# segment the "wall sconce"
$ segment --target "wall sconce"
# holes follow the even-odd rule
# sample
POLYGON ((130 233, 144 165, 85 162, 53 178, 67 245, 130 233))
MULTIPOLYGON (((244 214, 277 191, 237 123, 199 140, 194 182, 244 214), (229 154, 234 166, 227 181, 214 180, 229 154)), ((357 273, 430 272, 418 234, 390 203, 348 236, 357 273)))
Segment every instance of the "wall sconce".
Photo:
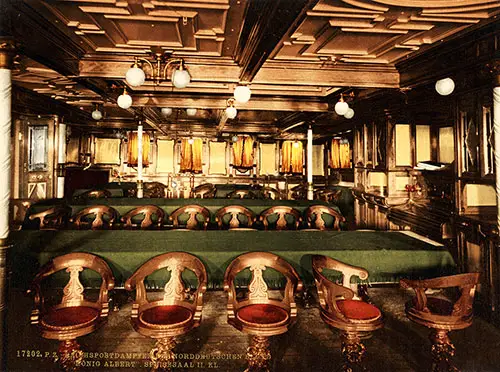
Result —
POLYGON ((185 68, 184 61, 182 58, 171 58, 159 47, 157 48, 152 48, 152 54, 151 52, 152 62, 145 58, 136 57, 133 65, 127 72, 125 78, 128 84, 133 87, 138 87, 144 84, 144 83, 147 78, 153 80, 156 85, 160 85, 161 82, 168 79, 168 70, 170 66, 177 65, 177 68, 174 68, 171 77, 172 83, 177 88, 185 88, 190 82, 191 77, 189 73, 185 68), (149 67, 150 72, 148 78, 141 64, 144 63, 149 67))
POLYGON ((234 93, 234 99, 239 103, 245 103, 249 101, 251 96, 251 91, 249 87, 245 85, 239 85, 235 88, 234 93))
POLYGON ((127 92, 125 87, 123 93, 123 94, 118 97, 117 102, 118 106, 123 109, 127 109, 131 107, 132 103, 132 99, 130 95, 129 96, 127 92))
POLYGON ((227 106, 225 110, 226 115, 228 119, 233 119, 235 118, 237 114, 237 110, 234 106, 235 100, 234 98, 231 98, 227 100, 227 106))
POLYGON ((91 115, 92 115, 92 118, 97 121, 102 119, 103 115, 101 111, 99 109, 99 105, 97 104, 95 104, 95 108, 91 115))
POLYGON ((446 96, 450 94, 454 91, 455 85, 454 81, 450 78, 444 78, 446 79, 441 79, 436 82, 435 84, 435 88, 437 92, 441 95, 446 96))

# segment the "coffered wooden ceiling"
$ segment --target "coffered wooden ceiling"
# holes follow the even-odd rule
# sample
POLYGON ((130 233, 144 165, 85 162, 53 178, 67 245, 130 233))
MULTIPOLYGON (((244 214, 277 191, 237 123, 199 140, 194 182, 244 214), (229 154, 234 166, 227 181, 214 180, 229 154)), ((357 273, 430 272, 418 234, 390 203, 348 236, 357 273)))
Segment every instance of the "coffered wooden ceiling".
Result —
POLYGON ((353 91, 361 97, 367 89, 400 88, 397 62, 406 61, 455 36, 495 20, 500 11, 500 2, 495 0, 196 0, 147 1, 131 0, 66 0, 50 1, 26 0, 14 6, 16 17, 14 33, 32 62, 23 62, 29 67, 15 74, 15 83, 91 111, 93 101, 111 106, 119 93, 116 87, 125 86, 124 76, 136 56, 147 58, 155 48, 175 57, 182 57, 192 77, 191 85, 184 89, 176 89, 168 79, 157 86, 151 81, 138 88, 128 87, 133 99, 133 108, 143 107, 157 125, 168 125, 172 120, 159 116, 159 107, 198 108, 201 114, 193 119, 220 127, 221 113, 238 82, 250 83, 252 100, 236 108, 250 113, 238 115, 243 123, 254 120, 279 130, 289 123, 290 112, 311 112, 314 118, 331 121, 340 119, 328 113, 342 91, 353 91), (274 111, 271 119, 264 114, 256 115, 254 111, 274 111))

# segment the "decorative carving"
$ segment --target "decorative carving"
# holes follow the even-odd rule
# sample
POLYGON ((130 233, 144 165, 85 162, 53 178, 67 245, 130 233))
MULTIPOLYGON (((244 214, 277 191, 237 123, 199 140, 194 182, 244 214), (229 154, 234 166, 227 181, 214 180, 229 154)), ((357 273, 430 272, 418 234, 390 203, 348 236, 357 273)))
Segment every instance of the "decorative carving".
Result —
POLYGON ((55 361, 58 362, 61 367, 64 371, 78 371, 84 359, 84 354, 76 340, 65 340, 60 342, 55 361))
POLYGON ((252 336, 251 343, 247 350, 246 358, 248 362, 248 367, 244 372, 250 372, 255 370, 264 371, 269 371, 269 366, 271 358, 271 354, 269 349, 270 343, 268 338, 259 336, 252 336))
POLYGON ((175 354, 173 350, 177 344, 174 337, 165 337, 157 340, 154 348, 150 352, 150 358, 153 363, 153 371, 160 369, 170 371, 169 363, 175 360, 175 354))
POLYGON ((436 372, 459 372, 459 369, 454 366, 451 360, 455 353, 455 347, 451 342, 449 338, 446 330, 434 330, 429 337, 432 343, 431 354, 433 361, 431 372, 436 372))
POLYGON ((166 268, 167 270, 171 271, 171 276, 169 280, 166 284, 164 288, 165 293, 164 296, 164 301, 171 300, 185 300, 185 288, 182 279, 181 275, 184 268, 179 265, 170 263, 166 268))
POLYGON ((67 284, 63 290, 64 296, 61 302, 67 306, 71 306, 72 304, 79 305, 84 298, 83 294, 84 288, 79 279, 79 272, 84 270, 81 266, 70 266, 65 271, 70 273, 70 278, 67 284))
POLYGON ((341 336, 341 343, 342 341, 341 349, 344 359, 343 371, 350 372, 354 370, 354 368, 360 368, 365 369, 361 366, 361 362, 366 350, 358 335, 350 333, 343 333, 341 336))
POLYGON ((249 300, 268 300, 268 291, 267 293, 268 288, 266 283, 263 278, 262 273, 267 267, 264 265, 254 265, 250 267, 250 270, 253 274, 252 280, 249 286, 249 300))
POLYGON ((16 48, 14 41, 9 39, 1 39, 0 37, 0 68, 5 69, 10 69, 14 66, 12 66, 16 48))

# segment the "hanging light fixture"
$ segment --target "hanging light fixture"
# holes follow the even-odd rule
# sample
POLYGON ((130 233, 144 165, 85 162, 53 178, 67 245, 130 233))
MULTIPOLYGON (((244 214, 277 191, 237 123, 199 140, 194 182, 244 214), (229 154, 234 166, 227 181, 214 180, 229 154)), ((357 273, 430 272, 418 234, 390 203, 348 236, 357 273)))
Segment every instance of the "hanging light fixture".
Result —
POLYGON ((161 108, 161 112, 163 116, 169 116, 171 115, 173 111, 172 108, 166 107, 165 108, 161 108))
POLYGON ((245 103, 249 101, 251 96, 251 91, 249 87, 245 85, 239 85, 235 88, 234 93, 234 99, 239 103, 245 103))
POLYGON ((234 106, 235 100, 234 98, 231 98, 227 100, 227 106, 225 110, 226 115, 228 119, 233 119, 235 118, 237 114, 237 110, 234 106))
POLYGON ((127 109, 131 107, 132 103, 132 98, 127 92, 125 87, 123 93, 123 94, 118 97, 117 102, 118 106, 123 109, 127 109))
POLYGON ((177 88, 184 88, 190 83, 191 77, 189 73, 185 68, 184 61, 182 58, 172 58, 167 54, 163 50, 160 46, 155 48, 152 48, 151 61, 145 58, 136 57, 134 63, 127 72, 125 78, 128 84, 133 87, 138 87, 144 84, 147 78, 153 80, 155 85, 160 85, 162 81, 168 80, 168 73, 169 67, 173 68, 171 75, 172 84, 177 88), (144 70, 144 66, 148 68, 149 72, 144 70))
POLYGON ((186 108, 186 113, 188 116, 192 116, 196 115, 197 111, 197 109, 195 108, 188 108, 187 110, 186 108))
POLYGON ((103 116, 101 111, 99 109, 98 103, 97 105, 96 103, 94 111, 92 111, 92 118, 97 121, 102 119, 103 116))
POLYGON ((194 140, 191 136, 188 140, 188 144, 192 145, 193 143, 194 145, 194 140))
POLYGON ((343 95, 341 93, 339 101, 336 103, 334 108, 336 113, 339 115, 343 115, 347 112, 349 108, 348 104, 344 101, 343 95))
POLYGON ((300 145, 299 141, 295 140, 293 144, 293 147, 298 148, 300 145))
POLYGON ((344 115, 344 116, 346 119, 350 119, 353 118, 354 114, 354 110, 351 108, 349 108, 344 115))
POLYGON ((454 81, 450 78, 444 78, 446 79, 441 79, 436 82, 435 84, 435 88, 437 92, 441 95, 446 96, 450 94, 454 91, 455 85, 454 81))

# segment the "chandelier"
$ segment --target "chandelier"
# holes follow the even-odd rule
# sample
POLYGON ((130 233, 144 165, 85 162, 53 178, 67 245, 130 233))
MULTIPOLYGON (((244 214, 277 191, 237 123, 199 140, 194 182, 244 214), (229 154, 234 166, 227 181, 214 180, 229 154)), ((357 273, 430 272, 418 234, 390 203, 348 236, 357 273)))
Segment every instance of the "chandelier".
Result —
POLYGON ((190 83, 191 77, 189 73, 185 68, 184 61, 182 58, 172 58, 160 48, 152 48, 151 61, 145 58, 139 57, 135 57, 135 61, 131 68, 128 70, 125 77, 128 84, 133 87, 138 87, 144 84, 147 79, 153 80, 155 85, 160 85, 162 81, 168 80, 168 73, 169 67, 172 67, 172 72, 170 78, 173 84, 177 88, 184 88, 190 83), (148 75, 146 75, 145 67, 147 69, 148 75))

